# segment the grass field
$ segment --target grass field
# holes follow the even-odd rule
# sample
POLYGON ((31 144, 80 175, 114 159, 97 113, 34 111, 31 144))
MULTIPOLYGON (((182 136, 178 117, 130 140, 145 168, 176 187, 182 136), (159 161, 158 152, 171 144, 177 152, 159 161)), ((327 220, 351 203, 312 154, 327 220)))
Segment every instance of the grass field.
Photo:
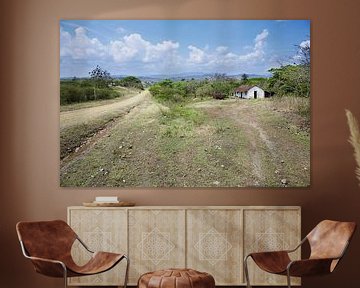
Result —
POLYGON ((309 124, 307 118, 299 112, 306 103, 287 103, 288 99, 276 101, 270 99, 258 100, 238 100, 240 99, 194 101, 184 105, 164 106, 155 101, 147 90, 143 92, 127 96, 120 99, 89 107, 83 106, 79 109, 64 111, 60 113, 61 139, 61 158, 60 177, 61 187, 77 186, 100 187, 104 186, 121 187, 278 187, 286 186, 301 187, 310 185, 310 143, 309 124))

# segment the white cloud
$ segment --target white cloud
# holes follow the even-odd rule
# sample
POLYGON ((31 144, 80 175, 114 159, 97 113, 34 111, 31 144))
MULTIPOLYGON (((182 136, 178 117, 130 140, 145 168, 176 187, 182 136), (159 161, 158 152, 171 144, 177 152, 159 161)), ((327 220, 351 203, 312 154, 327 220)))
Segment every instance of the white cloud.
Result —
POLYGON ((61 57, 70 55, 71 53, 71 36, 69 32, 64 31, 62 27, 60 29, 60 44, 61 42, 60 49, 60 55, 61 57))
POLYGON ((264 51, 264 47, 266 42, 267 36, 268 38, 269 33, 267 29, 264 29, 261 33, 257 35, 254 41, 255 43, 253 50, 253 51, 245 55, 244 55, 243 59, 247 61, 262 60, 263 57, 265 53, 264 51))
POLYGON ((303 48, 310 48, 310 40, 303 40, 298 46, 298 48, 296 53, 293 57, 293 61, 294 59, 295 63, 299 63, 304 59, 304 55, 301 50, 304 49, 304 51, 308 50, 303 48))
POLYGON ((177 56, 177 50, 179 47, 179 43, 170 41, 163 41, 163 42, 155 44, 156 45, 150 44, 148 45, 146 51, 145 56, 143 59, 144 62, 151 62, 162 59, 172 61, 173 59, 174 61, 177 56))
POLYGON ((302 41, 299 46, 302 48, 310 47, 310 40, 304 40, 306 41, 302 41))
POLYGON ((255 39, 255 43, 260 43, 262 42, 268 37, 269 33, 267 29, 264 29, 261 33, 257 35, 255 39))
POLYGON ((189 53, 189 57, 187 61, 188 63, 193 64, 199 64, 204 63, 207 59, 208 58, 204 51, 204 50, 201 49, 192 45, 189 45, 188 48, 190 50, 189 53))
MULTIPOLYGON (((169 71, 208 71, 229 72, 247 69, 252 67, 249 65, 257 65, 265 60, 265 47, 269 32, 265 29, 255 36, 252 45, 246 47, 242 54, 231 50, 225 46, 218 46, 212 49, 207 46, 200 48, 193 45, 187 45, 188 55, 181 56, 179 51, 180 43, 170 40, 166 40, 159 42, 152 42, 145 39, 141 34, 135 33, 125 35, 109 42, 103 43, 97 38, 91 38, 89 35, 90 31, 82 27, 76 27, 73 31, 73 33, 66 31, 61 26, 60 31, 60 37, 61 41, 60 52, 61 57, 69 57, 69 59, 90 61, 93 60, 106 60, 112 62, 112 65, 125 64, 130 64, 134 67, 141 67, 141 71, 169 71)), ((127 32, 124 28, 118 27, 116 32, 123 33, 127 32)), ((299 45, 306 45, 305 41, 299 45)), ((125 68, 126 65, 119 65, 125 68)))
POLYGON ((137 34, 132 34, 128 36, 124 36, 122 40, 111 41, 109 47, 110 45, 110 49, 109 51, 114 60, 119 63, 129 61, 136 57, 136 56, 144 53, 145 49, 145 48, 148 44, 148 42, 142 39, 141 35, 137 34))
POLYGON ((169 60, 169 58, 176 57, 177 51, 179 47, 179 43, 170 41, 164 41, 159 43, 153 44, 151 42, 144 40, 140 34, 135 33, 125 36, 124 36, 122 40, 112 41, 110 43, 110 54, 116 62, 120 63, 129 61, 134 60, 138 60, 146 63, 151 62, 165 60, 169 60))
POLYGON ((97 38, 92 38, 88 37, 86 28, 81 27, 77 27, 74 31, 75 35, 71 35, 69 32, 65 31, 61 28, 60 31, 60 39, 61 43, 60 54, 62 56, 70 56, 74 59, 86 59, 90 57, 95 58, 102 58, 106 55, 107 47, 100 42, 97 38))
POLYGON ((228 47, 224 46, 219 46, 216 48, 216 52, 218 52, 220 54, 224 54, 228 51, 228 47))
POLYGON ((191 45, 188 46, 189 54, 186 62, 191 66, 195 68, 199 65, 203 68, 217 69, 221 71, 232 70, 237 70, 241 66, 246 67, 244 66, 249 65, 252 63, 259 62, 264 60, 265 53, 264 49, 269 33, 267 29, 265 29, 255 37, 253 46, 247 46, 247 50, 251 50, 244 54, 239 54, 229 51, 228 47, 224 46, 220 46, 216 47, 214 51, 208 51, 208 49, 201 49, 195 46, 191 45))
MULTIPOLYGON (((156 62, 156 66, 159 68, 174 65, 180 63, 180 57, 178 54, 179 43, 169 40, 156 43, 152 43, 144 39, 141 34, 135 33, 126 35, 117 40, 111 41, 107 43, 102 43, 98 38, 92 38, 88 36, 88 30, 83 27, 77 27, 73 30, 73 34, 66 31, 61 26, 60 31, 60 39, 61 43, 60 48, 60 56, 63 57, 68 56, 75 60, 86 60, 111 59, 116 63, 124 63, 132 61, 139 61, 147 65, 156 62)), ((125 32, 125 28, 118 27, 117 32, 125 32)))

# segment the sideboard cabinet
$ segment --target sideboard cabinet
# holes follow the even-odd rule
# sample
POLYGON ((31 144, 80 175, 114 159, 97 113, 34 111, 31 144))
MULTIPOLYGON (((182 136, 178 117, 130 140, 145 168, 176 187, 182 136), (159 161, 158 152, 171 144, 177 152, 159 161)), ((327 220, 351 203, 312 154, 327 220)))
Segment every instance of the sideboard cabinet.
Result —
MULTIPOLYGON (((241 286, 246 285, 243 270, 243 258, 247 253, 259 251, 289 249, 294 247, 300 242, 301 234, 301 208, 297 206, 216 206, 209 207, 201 206, 162 206, 156 207, 150 206, 121 208, 107 207, 92 208, 82 207, 68 207, 68 223, 91 249, 129 254, 130 260, 129 285, 136 285, 140 275, 146 272, 167 268, 181 268, 186 267, 210 273, 214 276, 217 285, 241 286)), ((120 285, 124 279, 125 263, 121 263, 117 267, 105 273, 86 277, 70 278, 69 285, 84 285, 88 286, 107 285, 120 285)), ((249 261, 250 280, 253 285, 286 285, 286 277, 274 275, 261 271, 253 262, 249 261)), ((72 251, 73 257, 79 264, 87 261, 89 256, 80 245, 74 244, 72 251)), ((300 279, 292 279, 293 284, 300 285, 300 279)), ((293 254, 294 258, 300 258, 300 250, 293 254)))

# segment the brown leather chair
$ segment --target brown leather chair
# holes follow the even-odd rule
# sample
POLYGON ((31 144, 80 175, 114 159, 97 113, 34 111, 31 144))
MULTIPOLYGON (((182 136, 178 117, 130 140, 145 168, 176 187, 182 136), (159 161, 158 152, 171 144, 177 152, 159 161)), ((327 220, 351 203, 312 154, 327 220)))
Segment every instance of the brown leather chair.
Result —
POLYGON ((127 261, 126 271, 124 284, 124 288, 126 288, 128 276, 129 259, 126 255, 106 252, 93 252, 85 245, 67 223, 61 220, 56 220, 52 221, 30 222, 21 222, 17 223, 16 228, 22 251, 25 257, 31 260, 36 272, 40 273, 47 276, 54 277, 64 278, 64 284, 67 288, 67 277, 73 277, 86 276, 101 273, 111 269, 123 259, 127 261), (92 256, 90 260, 83 266, 78 266, 74 261, 71 255, 71 249, 73 244, 77 239, 92 256))
POLYGON ((263 270, 270 273, 282 275, 286 275, 289 288, 291 287, 290 276, 299 277, 321 275, 328 274, 334 271, 335 268, 343 256, 356 229, 356 223, 352 222, 341 222, 328 220, 324 220, 317 225, 301 242, 297 247, 291 250, 281 251, 275 251, 251 253, 244 258, 244 269, 247 287, 251 287, 248 273, 247 260, 250 256, 258 266, 263 270), (295 251, 307 241, 309 243, 311 251, 310 258, 292 261, 288 254, 295 251))

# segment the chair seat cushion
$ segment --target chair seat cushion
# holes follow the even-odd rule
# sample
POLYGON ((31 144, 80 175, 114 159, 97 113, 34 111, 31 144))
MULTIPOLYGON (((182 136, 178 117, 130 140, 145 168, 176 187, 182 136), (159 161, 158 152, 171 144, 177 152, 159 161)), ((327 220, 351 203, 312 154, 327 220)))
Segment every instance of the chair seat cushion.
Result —
POLYGON ((287 265, 291 262, 291 261, 287 252, 285 251, 277 251, 275 252, 264 252, 252 253, 250 254, 253 259, 258 266, 262 269, 270 273, 281 274, 286 274, 287 265))
POLYGON ((215 281, 212 275, 204 272, 200 272, 192 269, 167 269, 147 273, 142 275, 139 279, 138 284, 138 288, 196 288, 211 288, 215 287, 215 281))

